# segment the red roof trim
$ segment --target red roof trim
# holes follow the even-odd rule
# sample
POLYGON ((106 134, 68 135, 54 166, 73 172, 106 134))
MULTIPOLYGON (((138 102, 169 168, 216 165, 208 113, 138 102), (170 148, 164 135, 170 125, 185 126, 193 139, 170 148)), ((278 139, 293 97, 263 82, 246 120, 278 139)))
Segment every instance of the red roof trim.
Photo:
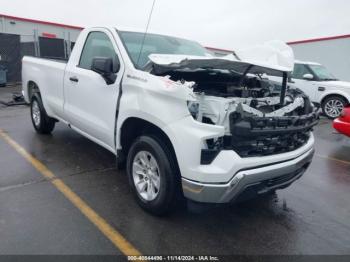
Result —
MULTIPOLYGON (((70 25, 52 22, 43 21, 34 19, 25 18, 7 15, 3 14, 0 14, 0 17, 4 17, 5 18, 10 19, 27 22, 37 23, 47 25, 55 26, 59 27, 75 29, 80 30, 84 29, 84 27, 70 25)), ((234 51, 230 50, 224 49, 209 47, 205 47, 210 50, 226 52, 231 53, 234 51)))
POLYGON ((82 30, 83 28, 84 27, 69 25, 58 23, 44 21, 32 19, 27 18, 23 18, 19 17, 6 15, 2 14, 0 14, 0 17, 4 17, 4 18, 16 20, 20 21, 36 23, 53 26, 68 28, 73 29, 82 30))
POLYGON ((50 38, 56 38, 57 37, 56 34, 47 33, 43 32, 42 35, 43 37, 50 38))
POLYGON ((350 34, 346 35, 343 35, 327 37, 319 38, 309 39, 305 40, 295 41, 287 42, 287 44, 291 45, 298 44, 307 43, 323 41, 332 40, 347 38, 350 38, 350 34))

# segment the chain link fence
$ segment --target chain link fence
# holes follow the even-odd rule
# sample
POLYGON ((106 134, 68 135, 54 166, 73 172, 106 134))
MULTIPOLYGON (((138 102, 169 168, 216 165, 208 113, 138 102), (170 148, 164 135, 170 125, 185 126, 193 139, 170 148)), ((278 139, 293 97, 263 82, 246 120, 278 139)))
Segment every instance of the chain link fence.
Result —
POLYGON ((35 29, 31 35, 18 35, 14 34, 0 33, 0 70, 3 76, 5 73, 7 83, 16 83, 21 82, 21 69, 23 56, 32 56, 52 59, 67 60, 75 43, 70 40, 69 34, 67 35, 67 39, 63 39, 52 37, 38 36, 38 35, 35 29))

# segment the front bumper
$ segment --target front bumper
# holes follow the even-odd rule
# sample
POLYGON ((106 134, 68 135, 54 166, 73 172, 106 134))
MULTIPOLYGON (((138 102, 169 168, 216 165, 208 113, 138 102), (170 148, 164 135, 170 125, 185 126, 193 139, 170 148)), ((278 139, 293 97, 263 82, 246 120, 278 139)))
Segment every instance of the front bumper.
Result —
POLYGON ((272 190, 283 188, 288 186, 303 175, 311 161, 315 150, 312 148, 296 158, 278 163, 274 164, 257 167, 250 169, 241 170, 236 173, 229 182, 221 184, 222 183, 202 183, 182 178, 182 186, 185 197, 194 201, 210 203, 224 203, 242 200, 254 195, 263 194, 272 190))

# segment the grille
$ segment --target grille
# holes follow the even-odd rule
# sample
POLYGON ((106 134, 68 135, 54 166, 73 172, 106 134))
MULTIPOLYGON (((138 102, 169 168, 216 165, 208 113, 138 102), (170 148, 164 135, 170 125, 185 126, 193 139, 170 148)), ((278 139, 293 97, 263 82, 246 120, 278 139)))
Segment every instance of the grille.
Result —
POLYGON ((282 153, 292 151, 306 144, 310 136, 312 129, 317 123, 319 117, 317 113, 312 113, 304 116, 268 117, 250 117, 237 120, 236 116, 232 114, 230 116, 230 127, 232 136, 226 136, 224 139, 224 146, 234 150, 242 157, 263 156, 282 153))

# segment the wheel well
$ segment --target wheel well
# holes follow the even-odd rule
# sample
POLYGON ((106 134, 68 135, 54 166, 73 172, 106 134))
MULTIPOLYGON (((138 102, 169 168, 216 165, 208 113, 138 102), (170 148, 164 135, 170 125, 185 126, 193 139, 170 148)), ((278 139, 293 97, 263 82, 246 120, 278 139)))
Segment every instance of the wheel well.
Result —
POLYGON ((40 90, 37 84, 33 81, 29 81, 27 85, 28 91, 28 97, 30 101, 32 96, 35 93, 40 93, 40 90))
POLYGON ((131 146, 134 140, 138 137, 142 135, 154 135, 164 143, 170 151, 175 161, 178 171, 179 169, 177 160, 174 148, 169 138, 164 131, 157 126, 145 120, 135 117, 131 117, 126 120, 123 124, 121 128, 121 132, 120 141, 124 157, 126 157, 131 146))
POLYGON ((327 95, 323 98, 321 102, 321 106, 322 106, 325 100, 330 97, 338 97, 344 99, 344 100, 348 105, 349 103, 349 102, 347 98, 342 95, 338 94, 330 94, 328 95, 327 95))

